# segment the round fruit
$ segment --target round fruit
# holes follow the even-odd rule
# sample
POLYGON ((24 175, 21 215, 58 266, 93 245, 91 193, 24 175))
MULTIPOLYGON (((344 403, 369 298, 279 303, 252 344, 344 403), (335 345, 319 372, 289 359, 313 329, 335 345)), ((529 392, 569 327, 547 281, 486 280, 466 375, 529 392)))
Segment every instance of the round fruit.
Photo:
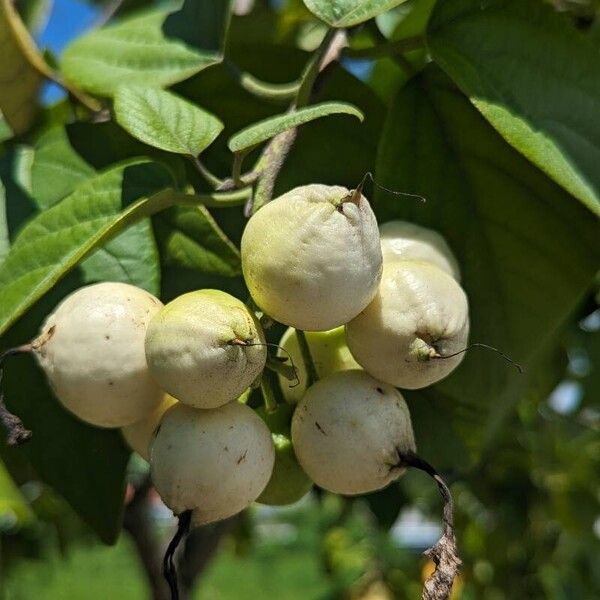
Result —
POLYGON ((312 488, 312 482, 300 466, 295 455, 292 443, 289 437, 283 434, 272 434, 275 451, 275 461, 272 475, 265 489, 258 498, 257 502, 268 505, 280 506, 292 504, 303 498, 312 488))
POLYGON ((150 445, 154 433, 166 411, 177 402, 173 397, 165 394, 162 402, 144 419, 122 428, 121 432, 125 440, 129 447, 147 461, 149 461, 150 455, 150 445))
POLYGON ((84 421, 102 427, 122 427, 140 420, 152 412, 161 401, 163 394, 148 371, 144 351, 144 339, 149 321, 163 305, 159 300, 146 291, 128 284, 105 282, 81 288, 64 299, 46 320, 39 336, 32 344, 34 352, 60 402, 70 411, 84 421))
POLYGON ((358 316, 346 326, 346 336, 349 347, 354 357, 370 374, 387 383, 401 388, 416 389, 430 385, 449 375, 460 363, 464 357, 462 353, 448 358, 444 357, 463 350, 467 344, 469 328, 468 304, 467 297, 461 287, 451 276, 429 263, 414 261, 390 260, 385 263, 379 291, 373 302, 358 316))
POLYGON ((238 299, 220 290, 201 290, 182 295, 166 305, 151 321, 146 336, 146 356, 150 371, 164 390, 183 403, 199 408, 215 408, 236 399, 260 374, 265 366, 266 354, 265 340, 260 325, 250 310, 238 299))
POLYGON ((284 324, 304 330, 327 330, 345 324, 367 306, 375 295, 381 272, 382 259, 376 219, 365 197, 343 187, 314 184, 296 188, 264 206, 249 220, 243 235, 241 245, 242 267, 246 283, 255 302, 272 318, 284 324))
POLYGON ((384 259, 420 260, 437 266, 460 282, 460 269, 457 261, 446 241, 438 232, 410 222, 397 220, 388 222, 380 226, 380 232, 382 252, 384 259))
POLYGON ((165 503, 177 515, 192 509, 192 524, 195 526, 227 518, 241 511, 255 500, 265 488, 271 476, 274 462, 274 450, 269 429, 256 413, 247 406, 235 401, 215 409, 198 410, 180 403, 169 409, 163 417, 151 447, 151 474, 154 485, 165 503))
MULTIPOLYGON (((344 326, 329 331, 319 332, 306 332, 306 338, 319 379, 338 371, 361 368, 352 356, 346 344, 344 326)), ((278 351, 278 356, 285 358, 291 358, 296 368, 300 383, 296 380, 288 380, 283 377, 279 377, 281 388, 286 401, 292 403, 297 403, 303 396, 307 386, 307 372, 300 349, 295 328, 288 328, 283 335, 279 343, 281 347, 278 351)))
POLYGON ((274 412, 268 413, 262 407, 257 410, 257 414, 262 418, 270 429, 275 449, 275 461, 272 475, 266 488, 256 501, 260 503, 279 506, 292 504, 298 501, 306 495, 312 487, 312 482, 301 468, 296 458, 290 436, 290 423, 294 408, 287 404, 280 404, 274 412))
POLYGON ((332 492, 347 495, 363 494, 383 488, 404 473, 405 469, 402 465, 402 456, 406 453, 415 451, 414 437, 408 408, 403 398, 396 389, 375 379, 362 370, 341 371, 320 380, 309 388, 296 409, 292 422, 292 438, 298 462, 311 479, 322 488, 332 492))

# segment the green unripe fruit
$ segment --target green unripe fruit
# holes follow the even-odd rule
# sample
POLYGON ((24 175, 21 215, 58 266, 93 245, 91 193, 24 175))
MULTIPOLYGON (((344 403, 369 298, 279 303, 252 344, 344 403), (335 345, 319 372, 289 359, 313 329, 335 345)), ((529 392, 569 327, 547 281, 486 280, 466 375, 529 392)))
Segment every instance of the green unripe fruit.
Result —
POLYGON ((269 203, 252 216, 245 228, 241 244, 242 269, 247 286, 256 304, 276 321, 304 330, 328 330, 347 323, 369 304, 376 292, 381 273, 382 258, 376 219, 366 198, 343 187, 315 184, 296 188, 269 203))
POLYGON ((256 412, 265 420, 271 432, 275 450, 275 461, 272 475, 266 488, 256 501, 268 505, 280 506, 292 504, 298 501, 308 493, 312 487, 312 482, 301 468, 296 458, 290 436, 290 422, 292 414, 292 408, 288 405, 279 405, 275 413, 267 413, 262 407, 256 412))
POLYGON ((46 320, 38 338, 32 342, 32 348, 57 397, 66 408, 83 421, 102 427, 123 427, 144 418, 155 409, 164 395, 148 371, 144 351, 144 340, 148 323, 163 305, 151 294, 132 285, 116 282, 105 282, 84 287, 67 296, 46 320))
MULTIPOLYGON (((353 357, 346 343, 344 326, 329 331, 319 332, 309 332, 305 334, 313 362, 320 379, 337 371, 361 368, 353 357)), ((279 343, 278 357, 291 358, 297 369, 299 383, 295 380, 288 380, 279 375, 280 386, 287 402, 296 403, 302 398, 307 386, 307 370, 303 360, 295 328, 288 328, 283 335, 279 343)))
POLYGON ((293 417, 291 432, 296 455, 301 466, 311 479, 322 488, 332 492, 347 495, 363 494, 383 488, 404 473, 401 457, 406 453, 415 451, 414 437, 408 408, 401 394, 393 387, 375 379, 363 371, 354 370, 339 372, 322 379, 309 388, 297 407, 293 417))
POLYGON ((266 352, 262 330, 253 313, 238 299, 222 291, 216 290, 201 290, 182 295, 166 305, 151 321, 146 336, 146 357, 150 371, 162 388, 181 402, 197 408, 215 408, 238 398, 260 374, 265 366, 266 352))

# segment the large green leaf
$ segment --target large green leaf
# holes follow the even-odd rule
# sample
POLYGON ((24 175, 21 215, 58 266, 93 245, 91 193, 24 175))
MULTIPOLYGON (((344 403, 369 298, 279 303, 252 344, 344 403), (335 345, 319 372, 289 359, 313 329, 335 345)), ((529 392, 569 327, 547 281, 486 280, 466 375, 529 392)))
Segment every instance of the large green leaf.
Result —
MULTIPOLYGON (((596 224, 584 207, 511 148, 437 69, 429 68, 397 95, 391 108, 380 144, 376 177, 386 187, 422 195, 428 202, 421 203, 405 197, 398 198, 381 190, 377 191, 375 209, 380 222, 396 218, 407 219, 438 230, 445 236, 461 263, 463 283, 469 297, 472 322, 471 341, 493 344, 529 369, 553 341, 555 333, 572 313, 590 285, 600 258, 596 224)), ((515 400, 528 384, 527 376, 521 376, 494 353, 472 349, 455 373, 432 389, 450 410, 460 411, 463 420, 479 430, 485 421, 494 422, 494 413, 515 400)))
POLYGON ((270 118, 249 126, 231 137, 229 141, 229 148, 232 152, 236 152, 248 150, 273 137, 287 130, 295 128, 301 125, 326 116, 337 114, 346 114, 357 117, 361 122, 365 117, 360 110, 351 104, 342 102, 323 102, 270 118))
POLYGON ((62 61, 62 69, 66 79, 91 92, 106 96, 112 96, 120 84, 137 84, 155 86, 167 86, 185 79, 203 69, 222 60, 222 47, 229 20, 231 2, 227 0, 216 3, 211 0, 187 0, 179 11, 171 14, 161 11, 131 18, 119 23, 92 32, 77 39, 65 50, 62 61))
POLYGON ((597 118, 600 111, 600 64, 597 45, 592 37, 573 28, 570 22, 539 0, 497 0, 483 3, 479 0, 446 0, 438 3, 429 26, 429 46, 434 58, 459 85, 482 113, 507 141, 556 181, 598 214, 600 210, 600 123, 597 118))
POLYGON ((186 100, 166 91, 156 88, 136 86, 123 86, 118 89, 114 99, 114 108, 117 122, 134 137, 151 146, 174 153, 196 156, 212 143, 223 129, 223 124, 214 116, 186 100))
POLYGON ((304 0, 304 3, 311 12, 331 26, 340 28, 353 26, 368 20, 386 11, 392 9, 406 0, 338 0, 334 1, 328 0, 304 0))
MULTIPOLYGON (((54 205, 76 189, 82 183, 97 174, 96 170, 77 153, 70 143, 67 129, 63 127, 53 127, 40 136, 33 148, 22 148, 19 154, 19 166, 20 178, 31 198, 40 209, 44 210, 54 205)), ((91 280, 104 280, 121 281, 142 287, 155 294, 159 293, 160 273, 157 250, 150 222, 142 222, 131 227, 97 250, 82 263, 82 268, 91 280)), ((18 198, 13 198, 13 202, 19 202, 18 198)))
POLYGON ((55 204, 73 191, 79 185, 95 174, 95 169, 84 160, 70 145, 66 128, 60 127, 53 127, 40 136, 31 151, 30 194, 42 211, 55 204))
POLYGON ((169 191, 164 191, 173 184, 169 173, 160 164, 149 162, 135 162, 116 167, 85 182, 64 200, 34 218, 21 230, 0 269, 0 332, 3 332, 37 300, 71 269, 98 247, 134 222, 172 203, 169 191))
POLYGON ((200 271, 207 274, 231 277, 241 274, 240 257, 237 249, 219 227, 205 207, 174 207, 157 215, 154 219, 155 227, 163 261, 166 265, 177 266, 200 271))
POLYGON ((44 68, 45 64, 34 43, 20 19, 11 1, 7 0, 0 0, 0 54, 3 58, 0 62, 0 120, 3 115, 13 132, 19 134, 27 130, 35 116, 37 109, 37 97, 43 78, 39 69, 35 66, 44 68))

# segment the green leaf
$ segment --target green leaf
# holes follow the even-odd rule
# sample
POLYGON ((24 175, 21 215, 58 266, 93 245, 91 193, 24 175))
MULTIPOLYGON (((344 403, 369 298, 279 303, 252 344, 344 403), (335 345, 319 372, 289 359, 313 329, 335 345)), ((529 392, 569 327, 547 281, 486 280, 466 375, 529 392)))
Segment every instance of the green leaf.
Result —
POLYGON ((8 524, 9 528, 13 525, 23 525, 33 520, 34 516, 29 506, 26 502, 1 461, 0 462, 0 531, 2 531, 4 525, 8 524))
POLYGON ((241 269, 239 252, 219 227, 205 207, 174 207, 156 216, 154 222, 163 261, 166 265, 183 267, 196 270, 207 274, 231 277, 241 274, 241 269))
MULTIPOLYGON (((40 136, 33 148, 21 148, 18 168, 22 182, 33 200, 40 209, 44 210, 54 205, 71 193, 81 184, 97 174, 96 170, 73 148, 69 135, 76 139, 78 129, 59 127, 53 127, 40 136)), ((160 274, 158 254, 151 225, 147 221, 135 225, 108 242, 103 248, 99 248, 82 263, 82 268, 90 281, 112 280, 121 281, 142 287, 155 294, 159 293, 160 274)), ((88 130, 84 132, 93 135, 98 140, 99 129, 88 130)), ((14 202, 19 202, 19 198, 14 198, 14 202)))
POLYGON ((88 281, 118 281, 131 284, 145 289, 155 295, 160 295, 160 264, 158 250, 150 220, 145 219, 130 226, 121 233, 96 250, 80 264, 80 269, 88 281))
POLYGON ((39 70, 35 68, 34 64, 43 65, 44 61, 17 13, 10 0, 0 0, 0 45, 2 56, 0 63, 0 117, 4 117, 11 130, 16 134, 21 134, 29 128, 37 112, 37 97, 43 78, 39 70))
POLYGON ((169 92, 154 88, 135 86, 122 86, 117 91, 114 101, 114 108, 117 122, 134 137, 149 145, 170 152, 196 156, 212 143, 223 129, 223 124, 214 116, 191 103, 169 92))
MULTIPOLYGON (((423 195, 427 201, 422 203, 377 190, 375 208, 380 223, 399 217, 437 230, 446 238, 461 264, 464 287, 469 297, 472 326, 470 340, 495 345, 528 370, 573 312, 591 283, 600 258, 600 250, 597 239, 597 225, 584 207, 510 147, 481 116, 461 93, 436 68, 429 68, 399 93, 391 107, 380 143, 376 179, 387 188, 423 195)), ((472 348, 454 374, 431 389, 474 430, 485 432, 482 427, 493 408, 513 403, 529 381, 494 353, 472 348)))
POLYGON ((33 147, 33 155, 31 159, 31 174, 30 193, 40 209, 44 210, 52 206, 72 192, 79 185, 95 174, 95 169, 86 162, 71 146, 66 129, 62 127, 54 127, 42 134, 33 147))
POLYGON ((6 197, 6 191, 1 179, 0 181, 0 265, 10 248, 10 241, 7 216, 6 197))
POLYGON ((106 96, 112 96, 120 84, 167 86, 187 78, 201 70, 222 60, 222 47, 229 20, 231 2, 227 1, 215 3, 210 0, 187 0, 181 10, 171 14, 161 11, 134 17, 95 31, 76 39, 64 52, 62 60, 62 70, 66 79, 93 93, 106 96))
POLYGON ((70 270, 93 251, 132 223, 170 205, 173 199, 168 189, 172 184, 171 176, 160 164, 148 162, 135 162, 118 166, 83 183, 67 198, 34 218, 22 229, 0 269, 0 334, 70 270))
POLYGON ((238 152, 248 150, 273 137, 283 132, 322 117, 335 114, 347 114, 357 117, 361 122, 364 118, 363 113, 357 108, 349 103, 339 102, 324 102, 284 114, 269 118, 245 128, 230 138, 228 146, 232 152, 238 152))
POLYGON ((597 117, 600 111, 600 63, 597 59, 597 45, 590 35, 578 31, 564 18, 547 5, 536 0, 499 0, 483 3, 478 0, 447 0, 438 3, 429 25, 429 47, 436 62, 453 78, 481 112, 510 144, 596 213, 600 215, 600 124, 597 117))
POLYGON ((303 0, 305 5, 312 13, 332 27, 337 27, 341 28, 353 26, 368 20, 397 6, 406 0, 337 0, 333 2, 330 0, 303 0))

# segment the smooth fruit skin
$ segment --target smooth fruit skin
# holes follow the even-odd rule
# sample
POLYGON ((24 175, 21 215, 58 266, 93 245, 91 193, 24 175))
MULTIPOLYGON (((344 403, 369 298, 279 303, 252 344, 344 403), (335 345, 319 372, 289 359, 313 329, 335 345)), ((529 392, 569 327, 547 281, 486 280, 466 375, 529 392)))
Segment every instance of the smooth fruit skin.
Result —
POLYGON ((145 418, 121 429, 122 435, 129 447, 147 461, 150 461, 150 446, 154 433, 158 426, 165 412, 178 401, 166 393, 161 403, 145 418))
POLYGON ((400 393, 393 387, 378 381, 362 370, 353 370, 336 373, 319 381, 309 388, 296 409, 292 422, 292 440, 299 463, 312 480, 322 488, 332 492, 347 495, 363 494, 383 488, 406 471, 400 464, 400 455, 415 450, 414 437, 408 408, 400 393))
MULTIPOLYGON (((361 368, 353 357, 346 343, 344 326, 332 330, 321 332, 306 332, 306 338, 319 379, 338 371, 361 368)), ((291 358, 296 368, 300 383, 296 380, 289 380, 279 375, 280 386, 287 402, 294 404, 300 401, 306 390, 307 384, 307 372, 300 349, 295 328, 288 328, 284 333, 279 343, 280 348, 277 353, 282 358, 291 358)))
POLYGON ((440 269, 428 263, 415 261, 386 260, 379 291, 373 302, 346 326, 347 343, 354 357, 362 367, 375 377, 394 386, 407 389, 418 389, 433 384, 450 374, 460 363, 464 357, 464 353, 448 358, 438 358, 464 350, 468 343, 469 324, 468 303, 466 295, 456 280, 440 269))
POLYGON ((181 402, 199 408, 215 408, 236 399, 260 374, 265 366, 266 354, 265 340, 260 325, 254 316, 240 300, 220 290, 199 290, 182 295, 166 305, 151 321, 146 336, 146 356, 150 371, 162 388, 181 402))
POLYGON ((299 501, 312 489, 312 482, 304 472, 298 462, 295 455, 293 445, 289 437, 283 434, 272 434, 275 451, 275 461, 273 471, 267 486, 258 498, 256 502, 268 505, 279 506, 289 505, 299 501))
POLYGON ((324 331, 345 324, 369 304, 376 292, 381 273, 382 258, 376 219, 366 198, 343 187, 314 184, 296 188, 272 201, 258 211, 248 222, 241 241, 242 268, 246 283, 253 298, 259 307, 275 320, 290 326, 309 331, 324 331))
POLYGON ((161 401, 163 394, 147 369, 144 350, 144 340, 148 323, 163 305, 159 300, 144 290, 125 283, 104 282, 81 288, 65 298, 44 323, 40 335, 32 344, 35 354, 60 402, 70 411, 82 420, 100 427, 122 427, 140 420, 152 412, 161 401))
POLYGON ((440 268, 460 282, 461 276, 458 262, 443 236, 431 229, 423 227, 414 223, 398 220, 385 223, 380 226, 381 247, 384 260, 390 259, 417 260, 430 263, 440 268))
POLYGON ((268 505, 280 506, 292 504, 303 498, 312 489, 312 482, 304 472, 297 461, 291 440, 290 426, 294 408, 288 404, 279 404, 274 412, 267 412, 262 406, 255 411, 265 421, 271 433, 275 450, 275 461, 272 475, 265 489, 259 497, 256 502, 268 505))
POLYGON ((180 403, 169 409, 163 417, 151 447, 151 475, 153 483, 165 503, 177 515, 187 510, 193 510, 191 523, 195 526, 220 520, 238 513, 255 500, 265 488, 272 473, 275 455, 270 431, 263 421, 247 406, 235 401, 215 409, 198 410, 180 403))

